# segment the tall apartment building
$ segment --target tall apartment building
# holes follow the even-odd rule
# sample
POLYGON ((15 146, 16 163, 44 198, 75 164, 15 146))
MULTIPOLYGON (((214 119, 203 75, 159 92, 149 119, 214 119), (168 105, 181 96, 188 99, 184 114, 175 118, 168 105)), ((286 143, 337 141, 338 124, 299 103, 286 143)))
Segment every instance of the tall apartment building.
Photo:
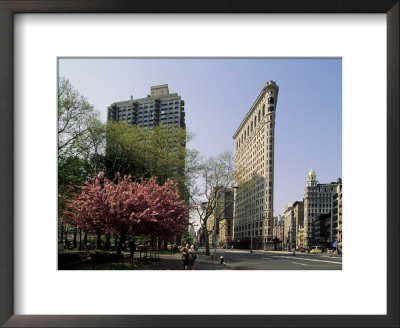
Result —
POLYGON ((151 129, 161 124, 176 126, 185 128, 185 121, 184 102, 178 94, 179 93, 169 93, 169 89, 167 84, 156 86, 150 87, 150 93, 147 97, 135 99, 131 95, 131 99, 117 102, 108 107, 108 120, 119 121, 125 121, 137 125, 146 129, 151 129))
POLYGON ((331 244, 338 241, 340 235, 341 239, 341 232, 342 214, 341 210, 342 200, 342 182, 340 178, 336 182, 332 182, 327 184, 321 184, 317 182, 315 171, 311 169, 308 176, 304 193, 304 215, 305 247, 312 247, 314 243, 318 242, 322 239, 319 236, 315 241, 315 227, 318 226, 317 234, 320 236, 322 229, 326 242, 331 244), (321 223, 324 219, 325 225, 321 223))
POLYGON ((240 124, 233 137, 235 141, 235 164, 236 168, 235 189, 234 234, 236 244, 240 247, 258 249, 274 249, 273 234, 273 205, 274 171, 274 139, 275 117, 279 88, 274 81, 268 81, 240 124))

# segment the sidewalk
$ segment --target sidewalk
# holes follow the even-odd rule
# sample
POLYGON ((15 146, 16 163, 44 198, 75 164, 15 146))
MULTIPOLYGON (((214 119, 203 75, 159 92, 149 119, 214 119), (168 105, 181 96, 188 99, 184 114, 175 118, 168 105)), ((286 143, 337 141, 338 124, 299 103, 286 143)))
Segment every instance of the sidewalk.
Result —
MULTIPOLYGON (((266 250, 253 250, 253 253, 264 254, 279 254, 292 255, 292 251, 288 251, 282 250, 278 251, 266 250)), ((324 253, 314 254, 315 255, 316 255, 324 257, 342 257, 342 255, 335 254, 331 253, 323 252, 324 253)), ((296 251, 296 255, 309 255, 309 253, 296 251)), ((246 251, 241 251, 244 253, 249 253, 249 250, 244 250, 246 251)))
MULTIPOLYGON (((183 265, 182 256, 180 252, 175 254, 168 255, 162 254, 160 256, 160 260, 152 265, 143 269, 150 270, 183 270, 183 265)), ((197 254, 197 258, 195 262, 195 270, 230 270, 233 269, 225 264, 220 264, 220 260, 211 260, 210 257, 202 254, 197 254)))

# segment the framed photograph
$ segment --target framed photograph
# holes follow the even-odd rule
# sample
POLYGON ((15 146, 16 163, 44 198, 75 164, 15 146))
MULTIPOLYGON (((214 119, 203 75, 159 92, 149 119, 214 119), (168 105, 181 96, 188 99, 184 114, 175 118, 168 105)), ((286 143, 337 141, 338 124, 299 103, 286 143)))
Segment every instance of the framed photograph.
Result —
MULTIPOLYGON (((77 327, 206 326, 326 327, 330 326, 399 327, 398 261, 399 117, 399 1, 319 1, 304 3, 297 0, 190 4, 180 1, 94 1, 87 3, 63 1, 5 1, 0 1, 1 39, 1 155, 0 286, 0 322, 4 327, 65 326, 77 327), (211 196, 220 184, 206 186, 208 201, 191 199, 191 205, 203 230, 196 235, 194 230, 178 237, 178 225, 170 222, 161 230, 164 208, 175 208, 167 213, 185 213, 179 202, 172 200, 174 187, 162 187, 166 181, 139 182, 141 178, 156 176, 159 154, 153 159, 147 136, 162 135, 161 128, 190 127, 202 141, 194 146, 211 152, 226 144, 233 149, 236 168, 252 164, 252 173, 244 168, 214 201, 211 196), (96 199, 96 183, 110 196, 122 194, 111 179, 116 172, 138 172, 138 163, 151 162, 134 181, 118 182, 118 188, 137 188, 143 196, 151 182, 164 198, 163 205, 146 200, 153 208, 152 221, 145 221, 145 211, 124 228, 114 199, 100 207, 108 219, 101 223, 91 214, 88 199, 96 199), (100 110, 99 116, 83 117, 75 122, 80 136, 82 121, 102 130, 107 121, 107 148, 101 161, 96 161, 97 151, 81 165, 87 139, 81 137, 69 148, 71 134, 59 136, 61 123, 64 96, 59 90, 88 96, 88 107, 100 110), (59 205, 60 176, 70 181, 77 162, 98 178, 78 196, 59 205), (136 139, 142 154, 126 161, 115 159, 111 130, 114 125, 136 139), (272 186, 251 216, 244 215, 247 180, 272 186), (193 254, 187 242, 200 247, 196 257, 199 269, 188 273, 182 258, 193 254), (231 195, 234 200, 232 230, 228 229, 230 217, 217 214, 222 201, 228 210, 231 195), (177 270, 156 266, 171 255, 175 247, 181 251, 173 255, 177 270), (267 145, 269 161, 257 147, 264 141, 267 145), (203 217, 213 203, 217 210, 203 217), (118 169, 107 171, 111 159, 118 169), (253 258, 243 266, 242 258, 253 258)), ((124 206, 131 201, 136 213, 139 200, 127 200, 124 206)), ((150 144, 161 148, 164 137, 150 144)), ((174 223, 187 218, 177 214, 174 223)))

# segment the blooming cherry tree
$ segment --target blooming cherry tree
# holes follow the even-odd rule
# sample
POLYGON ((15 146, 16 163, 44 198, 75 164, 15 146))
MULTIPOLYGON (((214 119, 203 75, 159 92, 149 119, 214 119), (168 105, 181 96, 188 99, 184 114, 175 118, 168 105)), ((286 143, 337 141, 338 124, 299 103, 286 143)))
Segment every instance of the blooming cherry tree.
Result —
POLYGON ((122 246, 128 235, 149 235, 166 239, 183 230, 188 225, 188 213, 189 207, 179 200, 178 185, 169 179, 163 186, 158 185, 154 177, 148 180, 144 180, 140 183, 132 181, 130 176, 117 176, 117 182, 115 183, 104 177, 103 172, 97 176, 95 180, 87 183, 81 188, 81 192, 72 200, 67 203, 67 209, 64 213, 65 221, 79 228, 99 234, 104 233, 119 236, 118 252, 121 252, 122 246))

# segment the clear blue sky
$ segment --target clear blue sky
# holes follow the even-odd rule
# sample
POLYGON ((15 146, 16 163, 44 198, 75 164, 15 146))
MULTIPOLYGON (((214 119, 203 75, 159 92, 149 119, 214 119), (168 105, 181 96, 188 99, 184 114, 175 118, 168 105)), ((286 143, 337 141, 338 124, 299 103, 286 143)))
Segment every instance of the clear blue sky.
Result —
POLYGON ((254 59, 132 59, 128 58, 92 59, 59 59, 59 75, 68 78, 74 87, 101 113, 105 122, 107 106, 116 101, 128 100, 132 94, 136 98, 146 97, 150 92, 150 85, 168 84, 170 93, 178 92, 185 101, 186 121, 187 128, 196 135, 188 147, 197 149, 204 156, 216 155, 226 150, 234 150, 234 142, 232 136, 267 81, 274 80, 280 87, 276 111, 275 150, 275 184, 274 215, 283 214, 286 204, 303 198, 307 175, 311 167, 316 171, 317 180, 322 183, 331 182, 342 176, 342 64, 341 59, 270 59, 266 58, 254 59))

